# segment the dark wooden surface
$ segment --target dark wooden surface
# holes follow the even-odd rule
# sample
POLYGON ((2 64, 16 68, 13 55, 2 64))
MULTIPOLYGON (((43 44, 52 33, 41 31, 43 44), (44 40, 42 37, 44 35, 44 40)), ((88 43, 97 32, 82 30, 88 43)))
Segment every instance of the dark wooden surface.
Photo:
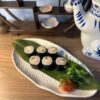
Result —
MULTIPOLYGON (((31 32, 31 33, 34 32, 34 34, 36 34, 37 35, 38 34, 38 35, 48 35, 48 36, 56 36, 57 35, 57 36, 65 36, 65 35, 68 35, 70 37, 70 36, 73 37, 73 35, 76 36, 74 35, 75 34, 75 32, 72 33, 72 31, 69 30, 69 34, 66 33, 66 29, 68 29, 68 27, 70 27, 73 24, 73 20, 71 21, 72 18, 70 18, 71 19, 63 23, 61 23, 56 27, 51 29, 47 29, 41 26, 41 22, 40 23, 38 22, 38 24, 36 24, 37 23, 36 19, 35 22, 32 21, 23 21, 23 22, 17 21, 17 22, 16 21, 14 23, 16 26, 20 27, 20 29, 17 30, 17 29, 12 28, 10 30, 13 33, 16 33, 17 32, 22 34, 23 32, 31 32), (39 28, 38 30, 37 28, 39 28), (70 33, 71 32, 71 34, 70 33), (72 34, 72 36, 71 35, 72 34)), ((76 29, 75 25, 71 28, 73 31, 78 30, 76 29)), ((37 20, 37 14, 34 13, 37 20)), ((34 12, 34 10, 33 11, 34 12)), ((79 33, 78 33, 79 34, 79 33)))
POLYGON ((34 2, 30 1, 24 1, 24 3, 20 2, 12 1, 4 1, 0 2, 0 8, 4 8, 17 9, 15 8, 20 9, 25 9, 25 8, 29 9, 33 8, 34 4, 34 2))
MULTIPOLYGON (((57 32, 55 36, 53 35, 48 35, 50 34, 49 30, 46 35, 39 35, 43 33, 42 32, 37 34, 37 36, 35 32, 31 34, 29 33, 22 33, 22 35, 18 36, 12 35, 11 33, 9 34, 0 34, 0 100, 83 100, 85 99, 79 98, 65 98, 57 96, 47 91, 41 89, 37 87, 33 84, 31 82, 18 72, 17 71, 14 67, 12 60, 12 49, 13 51, 12 43, 15 39, 24 38, 39 38, 48 40, 53 42, 59 45, 70 52, 72 54, 86 64, 88 67, 92 72, 96 78, 96 79, 100 80, 100 61, 95 61, 97 60, 90 59, 83 55, 82 54, 81 52, 82 48, 80 40, 79 33, 78 32, 74 30, 73 32, 73 30, 67 33, 63 36, 59 35, 58 37, 57 32), (74 37, 73 35, 74 33, 74 37)), ((100 100, 100 90, 96 95, 90 98, 87 98, 84 100, 100 100)), ((63 34, 62 32, 61 34, 63 34)))
POLYGON ((23 0, 16 0, 19 7, 24 6, 24 4, 23 0))

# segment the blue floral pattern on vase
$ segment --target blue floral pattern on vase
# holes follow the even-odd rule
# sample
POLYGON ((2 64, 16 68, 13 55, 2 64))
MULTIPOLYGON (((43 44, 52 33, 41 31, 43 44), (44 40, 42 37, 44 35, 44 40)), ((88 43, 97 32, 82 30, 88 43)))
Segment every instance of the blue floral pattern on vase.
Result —
POLYGON ((100 32, 100 21, 97 21, 95 18, 94 23, 94 29, 98 29, 100 32))
POLYGON ((87 56, 92 56, 92 52, 88 51, 86 53, 87 56))
POLYGON ((100 18, 100 10, 98 6, 97 5, 93 5, 90 10, 91 13, 95 16, 100 18))
POLYGON ((86 23, 82 15, 81 11, 80 11, 76 14, 76 18, 78 23, 81 27, 84 27, 86 23))
MULTIPOLYGON (((100 10, 98 6, 96 5, 92 5, 91 10, 90 8, 90 13, 94 16, 98 18, 100 18, 100 10)), ((98 29, 100 32, 100 20, 99 22, 96 18, 94 21, 94 29, 98 29)))
POLYGON ((96 53, 99 57, 100 55, 100 48, 98 46, 96 53))

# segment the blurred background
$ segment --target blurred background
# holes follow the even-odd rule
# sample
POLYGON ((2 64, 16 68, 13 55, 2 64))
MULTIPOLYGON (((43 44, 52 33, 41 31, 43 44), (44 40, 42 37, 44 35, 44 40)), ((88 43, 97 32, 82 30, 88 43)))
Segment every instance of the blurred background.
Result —
MULTIPOLYGON (((32 11, 31 9, 19 9, 21 10, 15 9, 9 9, 11 12, 22 20, 34 20, 33 16, 32 11)), ((52 4, 54 6, 58 6, 58 0, 22 0, 25 1, 37 1, 37 6, 42 6, 49 3, 50 4, 52 4)), ((7 19, 11 21, 14 21, 14 19, 10 16, 9 15, 4 9, 0 9, 0 13, 5 16, 6 16, 7 19)), ((39 20, 41 21, 46 18, 51 17, 51 15, 39 15, 39 20)), ((65 21, 68 17, 69 19, 69 16, 63 15, 59 15, 59 17, 63 17, 65 21)), ((68 1, 66 0, 61 0, 61 6, 63 6, 64 2, 68 1)), ((0 0, 3 1, 17 1, 15 0, 0 0)))

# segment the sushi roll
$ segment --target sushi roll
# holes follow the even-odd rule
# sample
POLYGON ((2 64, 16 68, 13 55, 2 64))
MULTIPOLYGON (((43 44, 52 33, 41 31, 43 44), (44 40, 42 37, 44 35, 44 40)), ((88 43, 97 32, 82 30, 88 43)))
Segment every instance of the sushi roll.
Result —
POLYGON ((51 47, 49 48, 48 49, 48 54, 53 57, 54 60, 57 56, 58 50, 56 47, 51 47))
POLYGON ((57 57, 55 62, 56 64, 57 69, 60 70, 64 70, 66 66, 67 60, 65 58, 61 57, 57 57))
POLYGON ((36 53, 37 51, 37 55, 40 55, 38 56, 43 57, 46 53, 47 49, 43 46, 39 46, 38 48, 37 46, 36 53))
POLYGON ((47 69, 52 69, 53 67, 53 62, 52 57, 48 56, 44 56, 46 57, 43 57, 42 62, 42 66, 47 69))
POLYGON ((31 56, 29 60, 29 64, 33 67, 31 68, 40 69, 41 67, 41 60, 39 56, 35 55, 33 56, 31 56))
POLYGON ((28 56, 32 56, 30 55, 34 54, 34 47, 30 45, 29 46, 25 46, 24 51, 24 53, 28 55, 28 56))

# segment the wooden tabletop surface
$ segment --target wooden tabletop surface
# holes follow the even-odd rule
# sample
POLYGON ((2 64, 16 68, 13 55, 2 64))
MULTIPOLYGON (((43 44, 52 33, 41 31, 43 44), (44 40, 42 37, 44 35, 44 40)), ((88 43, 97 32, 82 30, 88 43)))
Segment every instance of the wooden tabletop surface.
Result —
MULTIPOLYGON (((66 37, 43 36, 26 35, 15 36, 11 34, 0 34, 0 100, 82 100, 82 98, 78 99, 72 98, 65 98, 57 96, 47 91, 41 89, 37 87, 22 75, 16 70, 13 64, 12 59, 12 52, 13 48, 12 45, 12 41, 18 38, 22 38, 29 37, 33 38, 35 37, 45 39, 53 42, 56 43, 61 46, 67 50, 76 57, 80 59, 80 60, 86 64, 93 73, 95 75, 96 79, 100 80, 100 61, 95 61, 97 60, 90 59, 82 55, 81 50, 82 48, 80 40, 80 37, 70 38, 66 37)), ((100 90, 96 95, 90 98, 87 98, 87 100, 100 100, 100 90)))

